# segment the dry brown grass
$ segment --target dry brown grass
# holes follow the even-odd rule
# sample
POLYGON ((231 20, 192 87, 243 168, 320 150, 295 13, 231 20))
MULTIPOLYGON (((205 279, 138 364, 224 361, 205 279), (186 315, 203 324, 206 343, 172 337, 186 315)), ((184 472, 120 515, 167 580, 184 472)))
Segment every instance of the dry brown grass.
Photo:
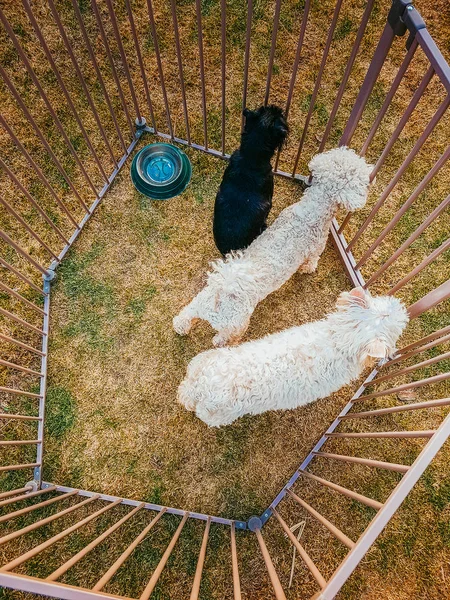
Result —
MULTIPOLYGON (((219 161, 191 151, 194 179, 185 194, 166 203, 145 202, 132 188, 126 171, 120 176, 60 270, 52 297, 52 328, 45 477, 63 483, 245 519, 265 508, 347 399, 353 387, 299 411, 248 418, 220 431, 211 431, 174 403, 176 388, 192 355, 210 346, 212 331, 202 325, 186 341, 176 337, 171 330, 171 318, 198 289, 209 260, 216 255, 210 232, 212 202, 225 165, 219 161)), ((376 598, 444 600, 449 579, 449 513, 448 446, 440 454, 341 593, 342 598, 371 600, 376 598)), ((250 339, 324 315, 332 306, 337 293, 348 285, 333 249, 329 246, 313 276, 296 276, 257 308, 246 338, 250 339)), ((299 167, 303 174, 325 126, 364 5, 345 0, 299 167)), ((290 115, 292 135, 279 167, 289 171, 307 112, 333 6, 329 1, 313 4, 290 115)), ((30 35, 22 8, 6 1, 4 9, 73 142, 97 185, 102 183, 35 36, 30 35)), ((226 152, 234 149, 239 133, 245 15, 244 2, 228 1, 226 152)), ((2 38, 2 62, 86 200, 92 196, 9 43, 2 38)), ((448 144, 448 118, 440 125, 392 194, 357 250, 359 256, 381 230, 448 144)), ((220 47, 217 35, 220 15, 215 2, 203 1, 209 139, 211 147, 220 147, 220 47)), ((443 98, 443 88, 434 80, 379 176, 366 210, 352 220, 348 234, 354 233, 443 98)), ((193 2, 177 1, 193 140, 202 144, 201 94, 193 2)), ((269 101, 284 103, 302 14, 301 3, 284 2, 269 101)), ((74 101, 107 170, 112 167, 57 34, 46 3, 32 4, 74 101)), ((256 1, 249 79, 248 105, 259 105, 264 90, 273 14, 272 2, 256 1)), ((380 248, 363 272, 368 274, 398 247, 448 192, 448 165, 380 248)), ((170 22, 169 3, 155 1, 155 12, 175 135, 185 135, 170 22)), ((373 514, 301 480, 301 495, 356 539, 373 514)), ((2 111, 74 213, 81 217, 79 206, 4 88, 0 88, 2 111)), ((329 141, 332 145, 339 139, 383 24, 386 0, 378 2, 329 141)), ((396 483, 393 475, 373 477, 373 470, 317 463, 317 473, 382 501, 396 483)), ((447 237, 449 225, 446 213, 402 256, 373 289, 385 291, 447 237)), ((377 157, 427 67, 419 51, 367 155, 370 161, 377 157)), ((138 593, 174 525, 164 526, 109 589, 113 594, 125 589, 138 593)), ((120 149, 81 37, 68 4, 57 4, 114 149, 120 149)), ((177 600, 185 594, 185 582, 176 569, 192 577, 201 529, 194 523, 181 540, 176 561, 163 580, 170 598, 177 600)), ((132 2, 159 128, 167 129, 144 3, 132 2)), ((243 584, 249 598, 268 598, 269 584, 253 539, 239 538, 243 584)), ((228 598, 227 575, 229 546, 217 531, 207 563, 208 578, 202 589, 203 598, 228 598)), ((1 129, 2 156, 67 235, 71 225, 28 171, 1 129)), ((383 70, 352 144, 360 147, 400 62, 404 39, 399 39, 383 70)), ((304 544, 328 577, 343 553, 326 532, 309 521, 304 544)), ((421 443, 386 443, 335 446, 341 453, 365 452, 368 457, 400 462, 415 458, 421 443)), ((449 276, 448 256, 444 255, 399 293, 410 304, 449 276)), ((87 2, 79 3, 122 128, 126 125, 105 53, 87 2)), ((28 219, 47 242, 57 249, 59 242, 3 173, 0 180, 4 197, 28 219)), ((449 18, 445 2, 432 7, 417 3, 445 56, 449 56, 449 18)), ((93 583, 95 568, 105 570, 111 562, 111 549, 102 548, 68 576, 67 583, 93 583)), ((265 535, 284 583, 289 572, 291 552, 286 541, 270 523, 265 535)), ((411 324, 405 339, 412 339, 448 324, 448 302, 411 324)), ((421 413, 380 420, 373 428, 435 427, 445 411, 434 411, 430 418, 421 413)), ((140 101, 146 106, 123 3, 115 2, 120 27, 140 101)), ((2 226, 37 258, 48 262, 48 257, 11 218, 1 215, 2 226)), ((278 179, 273 215, 302 194, 297 186, 278 179)), ((308 597, 316 588, 300 564, 291 597, 308 597)), ((36 382, 1 368, 1 384, 30 389, 36 382)), ((5 345, 9 359, 36 369, 39 360, 5 345)), ((96 534, 91 528, 66 546, 67 558, 96 534)), ((2 435, 31 437, 28 425, 6 426, 2 435)), ((287 503, 281 511, 290 524, 300 520, 300 510, 287 503)), ((35 410, 28 401, 5 399, 7 410, 35 410)), ((38 338, 18 326, 7 330, 28 343, 38 343, 38 338)), ((31 268, 2 246, 7 258, 31 276, 31 268)), ((9 277, 7 282, 34 301, 37 296, 9 277)), ((442 385, 422 398, 449 396, 448 386, 442 385)), ((129 98, 117 48, 112 44, 125 94, 129 98)), ((113 36, 104 2, 98 2, 109 35, 113 36)), ((7 459, 19 463, 25 454, 10 448, 7 459)), ((444 370, 445 363, 416 375, 421 377, 444 370)), ((20 314, 38 324, 37 316, 24 309, 20 314)), ((4 480, 6 485, 22 484, 21 476, 4 480)), ((44 576, 40 564, 32 564, 31 571, 44 576)), ((394 399, 388 397, 375 405, 390 405, 394 399)), ((2 306, 12 306, 8 298, 1 295, 2 306)), ((0 591, 7 599, 20 594, 0 591)))
MULTIPOLYGON (((50 387, 64 387, 76 399, 77 423, 67 436, 58 469, 52 468, 52 479, 143 499, 158 495, 166 503, 229 517, 247 518, 256 510, 262 510, 296 466, 299 458, 315 439, 319 430, 327 423, 346 393, 312 411, 310 407, 295 413, 264 415, 255 419, 243 419, 234 426, 220 430, 209 429, 175 403, 176 390, 185 373, 187 363, 193 356, 211 346, 212 329, 202 324, 185 340, 172 332, 172 317, 199 289, 210 258, 217 255, 210 233, 210 215, 224 163, 190 152, 196 179, 184 195, 164 203, 145 201, 134 189, 126 172, 120 178, 61 269, 52 297, 50 387), (98 254, 84 268, 89 252, 98 254), (272 443, 266 447, 269 431, 272 443)), ((245 339, 256 339, 267 333, 323 316, 347 283, 333 248, 328 247, 317 273, 310 277, 295 277, 259 306, 245 339)), ((287 181, 278 183, 275 213, 301 195, 297 185, 287 181)))

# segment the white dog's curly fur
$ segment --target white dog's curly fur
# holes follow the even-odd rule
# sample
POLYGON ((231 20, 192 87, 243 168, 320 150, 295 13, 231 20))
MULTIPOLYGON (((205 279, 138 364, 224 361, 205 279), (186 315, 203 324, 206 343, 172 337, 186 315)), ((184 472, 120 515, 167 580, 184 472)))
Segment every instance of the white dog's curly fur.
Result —
POLYGON ((267 229, 244 251, 228 255, 225 259, 214 262, 205 287, 173 320, 174 330, 181 335, 188 334, 194 322, 200 319, 207 320, 218 333, 213 340, 214 346, 222 346, 240 339, 247 329, 251 315, 259 302, 283 285, 298 270, 308 274, 316 269, 319 258, 325 247, 330 226, 339 206, 343 206, 348 211, 353 211, 364 206, 367 197, 371 167, 352 150, 342 147, 315 156, 309 164, 313 177, 311 186, 305 192, 301 201, 283 210, 271 226, 267 229))
POLYGON ((382 358, 392 354, 398 339, 408 321, 407 311, 399 300, 390 296, 373 297, 361 288, 356 288, 350 292, 343 292, 336 303, 337 310, 323 320, 292 328, 236 347, 209 350, 196 356, 189 364, 186 377, 179 387, 177 400, 189 410, 195 411, 197 416, 207 424, 216 427, 232 423, 236 419, 246 414, 258 414, 270 410, 296 408, 333 393, 360 375, 368 357, 382 358))

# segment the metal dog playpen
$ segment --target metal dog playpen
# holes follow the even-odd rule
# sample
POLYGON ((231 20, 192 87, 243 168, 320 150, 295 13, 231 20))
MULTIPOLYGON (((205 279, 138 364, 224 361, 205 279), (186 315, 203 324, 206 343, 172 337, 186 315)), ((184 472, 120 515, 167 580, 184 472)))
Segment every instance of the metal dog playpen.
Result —
MULTIPOLYGON (((242 61, 233 67, 240 75, 240 98, 230 98, 227 91, 229 26, 227 1, 221 0, 214 7, 216 36, 204 35, 205 4, 200 1, 167 3, 164 22, 154 3, 111 0, 57 4, 56 0, 3 2, 0 17, 5 52, 0 67, 4 93, 17 121, 0 116, 5 153, 0 160, 2 173, 22 199, 20 209, 2 195, 5 229, 0 231, 2 242, 2 292, 7 308, 0 308, 3 321, 0 337, 7 360, 2 358, 4 410, 0 414, 3 429, 17 422, 17 438, 1 440, 3 485, 0 522, 14 523, 0 539, 1 546, 11 542, 12 558, 0 567, 0 587, 69 599, 119 598, 107 591, 109 582, 145 537, 155 535, 157 521, 173 514, 180 518, 176 531, 139 597, 143 600, 150 598, 188 519, 205 522, 194 577, 186 580, 191 600, 199 598, 211 527, 227 528, 230 545, 230 598, 262 597, 250 589, 242 591, 238 536, 254 536, 275 598, 294 597, 284 584, 287 574, 276 569, 276 548, 270 547, 263 533, 267 522, 285 532, 318 587, 314 599, 333 599, 402 503, 450 434, 450 414, 433 428, 377 431, 377 418, 421 410, 423 415, 450 404, 450 399, 426 391, 450 379, 450 372, 417 379, 416 370, 444 364, 450 353, 438 351, 450 338, 450 326, 441 327, 424 337, 418 337, 372 371, 262 515, 246 522, 203 514, 77 489, 43 480, 43 452, 48 349, 51 282, 61 263, 142 137, 160 138, 226 159, 229 142, 227 121, 230 102, 240 114, 252 91, 252 44, 259 3, 254 0, 243 2, 242 61), (125 531, 138 511, 150 511, 154 518, 120 554, 92 588, 61 583, 64 574, 118 530, 125 531), (283 509, 288 503, 329 531, 341 546, 338 567, 325 577, 283 517, 283 509), (373 468, 374 476, 385 469, 399 474, 391 493, 382 503, 313 473, 318 461, 332 461, 336 471, 343 462, 373 468), (303 498, 300 482, 309 480, 333 499, 336 493, 372 510, 370 524, 353 540, 303 498), (45 577, 32 577, 19 568, 108 511, 115 523, 45 577), (350 455, 352 438, 377 440, 411 438, 423 439, 424 445, 411 464, 400 464, 350 455), (190 11, 197 32, 190 39, 190 51, 196 54, 197 87, 187 83, 179 10, 190 11), (73 524, 23 553, 21 537, 51 522, 58 523, 69 513, 75 518, 73 524), (425 395, 423 402, 393 401, 389 407, 364 409, 365 403, 419 388, 425 395), (208 100, 213 76, 218 95, 216 148, 212 148, 208 100), (36 40, 49 74, 45 78, 25 49, 23 40, 36 40), (16 463, 22 447, 36 447, 35 461, 8 465, 8 451, 16 463), (55 133, 50 139, 35 111, 39 103, 55 133), (201 128, 189 127, 195 111, 190 97, 195 91, 201 128), (173 48, 160 43, 162 26, 170 30, 173 48), (29 412, 11 412, 15 397, 24 400, 29 412), (178 126, 185 134, 175 136, 174 97, 180 114, 178 126), (345 443, 347 451, 328 451, 330 443, 345 443), (36 519, 23 528, 20 517, 29 513, 36 519), (70 125, 59 115, 62 103, 70 115, 70 125), (76 517, 80 507, 90 505, 87 517, 76 517), (42 162, 43 154, 53 167, 52 178, 42 162), (21 173, 12 169, 10 157, 16 157, 21 173), (29 292, 41 294, 42 302, 28 299, 29 292), (54 511, 43 517, 41 511, 51 504, 54 511), (73 140, 76 129, 84 154, 73 140), (433 349, 432 357, 424 360, 421 354, 433 349), (14 350, 22 362, 10 362, 14 350), (28 216, 32 213, 39 218, 32 225, 28 216), (100 52, 108 68, 98 63, 100 52), (420 362, 404 366, 414 356, 420 362), (38 501, 19 507, 33 497, 38 501), (55 58, 55 47, 64 57, 55 58)), ((442 306, 450 297, 450 280, 415 290, 414 282, 450 249, 450 239, 441 239, 420 258, 407 258, 407 275, 397 276, 392 269, 441 215, 448 214, 450 196, 437 198, 436 205, 393 252, 382 254, 383 242, 423 194, 433 193, 432 183, 450 155, 449 145, 398 207, 390 209, 390 200, 422 149, 431 146, 450 102, 450 69, 416 8, 407 0, 394 0, 392 6, 368 0, 361 6, 361 18, 349 47, 336 44, 342 0, 323 15, 315 84, 309 91, 300 135, 292 134, 293 151, 276 156, 275 174, 307 184, 307 171, 300 175, 298 167, 314 153, 338 144, 352 146, 375 162, 372 178, 378 177, 385 187, 361 223, 349 215, 332 225, 331 236, 351 283, 387 293, 417 290, 409 307, 411 321, 442 306), (326 120, 316 125, 317 102, 332 53, 339 52, 342 67, 326 120), (423 76, 413 88, 399 121, 388 118, 396 95, 413 67, 423 76), (432 81, 438 102, 430 119, 421 123, 417 108, 432 81), (371 100, 385 66, 390 82, 374 111, 371 100), (410 121, 418 118, 422 129, 410 148, 402 136, 410 121), (357 66, 363 44, 372 46, 370 63, 357 66), (342 103, 352 84, 358 86, 350 102, 342 103), (373 20, 385 25, 381 32, 374 27, 366 41, 373 20), (370 148, 380 131, 384 134, 371 155, 370 148), (313 125, 317 133, 310 147, 306 144, 313 125), (381 217, 386 206, 390 212, 387 220, 381 217)), ((285 78, 280 94, 287 114, 296 107, 296 91, 307 44, 311 15, 321 9, 309 0, 300 3, 298 17, 292 26, 297 38, 291 70, 278 74, 276 67, 277 45, 283 32, 283 0, 275 0, 265 66, 266 79, 254 93, 258 102, 269 103, 278 76, 285 78)))

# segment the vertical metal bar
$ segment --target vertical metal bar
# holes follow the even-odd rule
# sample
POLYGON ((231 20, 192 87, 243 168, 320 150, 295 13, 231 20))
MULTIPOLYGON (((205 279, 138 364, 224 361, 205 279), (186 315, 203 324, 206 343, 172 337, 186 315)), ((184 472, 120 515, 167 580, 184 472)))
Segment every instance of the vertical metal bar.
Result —
POLYGON ((189 516, 189 513, 186 512, 183 517, 172 539, 163 555, 150 580, 140 597, 140 600, 147 600, 149 599, 164 568, 180 535, 185 523, 189 516))
POLYGON ((418 46, 417 40, 415 37, 410 46, 408 51, 403 60, 387 94, 382 106, 379 111, 366 140, 363 145, 360 154, 361 156, 365 156, 368 148, 375 135, 382 120, 388 109, 409 66, 418 46))
POLYGON ((42 345, 41 372, 43 376, 40 381, 40 389, 39 410, 38 414, 40 418, 38 425, 38 436, 39 444, 37 447, 37 461, 40 465, 35 469, 34 478, 40 488, 42 481, 42 470, 44 443, 44 423, 48 366, 48 354, 49 332, 50 322, 49 318, 50 314, 50 279, 45 277, 43 284, 43 290, 45 294, 44 301, 44 308, 45 314, 43 322, 43 329, 44 333, 42 345))
POLYGON ((0 419, 5 419, 10 420, 8 419, 17 420, 24 420, 37 421, 41 419, 39 417, 31 416, 21 415, 6 413, 0 413, 0 419))
POLYGON ((0 587, 18 590, 43 597, 55 597, 64 598, 72 600, 110 600, 115 597, 107 593, 93 594, 91 591, 84 588, 59 583, 47 582, 36 577, 31 577, 14 572, 14 573, 0 571, 0 587))
POLYGON ((60 199, 40 168, 17 137, 2 115, 0 113, 0 122, 22 154, 26 159, 44 185, 50 193, 58 205, 64 212, 75 227, 79 226, 76 221, 64 203, 60 199))
POLYGON ((1 567, 2 572, 14 569, 52 545, 88 523, 98 516, 108 511, 121 502, 120 498, 114 502, 107 505, 70 527, 57 534, 20 556, 1 567))
POLYGON ((163 507, 158 514, 153 519, 143 530, 127 548, 108 570, 101 578, 92 589, 94 591, 100 591, 110 580, 135 549, 146 536, 147 534, 165 513, 167 509, 163 507))
MULTIPOLYGON (((32 492, 28 490, 34 489, 30 487, 21 488, 23 489, 18 491, 27 491, 29 492, 22 495, 11 498, 7 498, 7 499, 0 502, 0 506, 4 506, 20 501, 25 500, 54 491, 56 488, 56 486, 52 486, 43 490, 39 490, 32 492)), ((2 496, 0 494, 0 499, 2 496)))
POLYGON ((0 386, 0 392, 2 392, 12 394, 21 395, 32 398, 40 398, 39 394, 37 394, 30 392, 24 391, 19 389, 0 386))
POLYGON ((387 186, 369 215, 348 245, 348 249, 351 249, 370 223, 374 215, 379 209, 385 201, 407 168, 428 138, 431 133, 438 123, 450 104, 450 96, 446 96, 448 97, 443 101, 412 149, 400 167, 388 186, 387 186))
POLYGON ((56 167, 86 212, 88 212, 88 208, 75 187, 67 173, 54 153, 41 131, 35 120, 26 106, 1 64, 0 65, 0 74, 15 99, 24 113, 34 130, 39 139, 51 157, 52 158, 52 162, 56 167))
POLYGON ((269 98, 274 58, 276 47, 277 36, 279 24, 280 11, 281 7, 281 0, 275 0, 275 10, 274 14, 273 23, 271 45, 267 74, 266 81, 266 86, 264 100, 264 106, 267 106, 269 98))
MULTIPOLYGON (((332 438, 348 438, 371 439, 377 439, 396 438, 400 439, 415 438, 431 438, 435 432, 434 430, 423 430, 419 431, 382 431, 358 433, 335 433, 327 434, 327 437, 332 438)), ((364 399, 363 397, 358 400, 364 399)))
MULTIPOLYGON (((450 373, 445 373, 427 378, 398 386, 393 388, 372 393, 368 395, 361 396, 357 401, 367 400, 398 393, 405 390, 414 389, 425 385, 429 385, 440 382, 445 380, 450 379, 450 373)), ((448 289, 450 290, 450 283, 449 281, 448 289)))
POLYGON ((308 512, 319 522, 323 525, 340 541, 350 549, 354 547, 355 543, 347 536, 329 521, 303 500, 293 492, 289 489, 287 489, 288 495, 296 501, 303 508, 308 512))
POLYGON ((21 295, 0 281, 0 289, 2 290, 11 296, 12 296, 16 298, 25 304, 29 307, 43 315, 46 313, 38 306, 32 302, 31 302, 21 295))
MULTIPOLYGON (((356 266, 357 270, 365 263, 375 250, 400 220, 405 213, 411 206, 426 187, 431 180, 447 161, 450 157, 450 145, 445 152, 441 156, 432 168, 422 180, 407 200, 396 213, 393 218, 380 234, 370 247, 359 260, 356 266)), ((368 216, 367 221, 370 220, 368 216)))
MULTIPOLYGON (((244 58, 244 65, 243 86, 242 107, 243 111, 246 107, 247 100, 248 80, 249 65, 250 53, 251 31, 252 18, 253 8, 253 0, 247 0, 247 10, 246 33, 245 49, 244 58)), ((244 128, 244 117, 242 113, 241 120, 241 132, 244 128)))
POLYGON ((394 31, 388 22, 384 29, 365 77, 348 120, 346 127, 340 140, 339 145, 349 145, 352 137, 355 131, 370 95, 389 51, 395 36, 394 31))
POLYGON ((318 151, 319 153, 323 152, 327 141, 335 118, 344 94, 347 83, 350 75, 363 37, 367 26, 368 21, 372 11, 374 0, 369 0, 367 3, 352 49, 337 95, 336 99, 333 106, 323 135, 320 144, 318 151))
POLYGON ((25 187, 21 183, 15 175, 9 168, 4 161, 0 158, 0 166, 7 174, 30 203, 37 211, 41 215, 45 221, 51 228, 64 242, 64 243, 68 243, 68 241, 64 234, 61 231, 53 222, 37 203, 25 187))
POLYGON ((98 545, 101 543, 115 531, 124 523, 130 519, 137 512, 143 507, 145 503, 142 503, 134 508, 117 522, 109 528, 102 534, 96 538, 86 546, 47 577, 45 581, 55 581, 65 573, 98 545))
MULTIPOLYGON (((17 244, 4 232, 0 230, 0 238, 1 238, 18 252, 22 256, 29 262, 39 271, 44 275, 48 275, 48 271, 44 268, 38 263, 25 251, 17 244)), ((0 202, 2 202, 0 198, 0 202)))
POLYGON ((147 5, 149 17, 151 32, 155 49, 155 53, 157 62, 157 66, 158 70, 163 98, 165 106, 166 116, 168 126, 171 140, 174 136, 168 100, 165 84, 162 64, 159 47, 159 44, 157 36, 153 8, 151 0, 147 0, 147 5))
MULTIPOLYGON (((0 359, 0 365, 17 370, 30 374, 34 375, 38 377, 42 377, 44 375, 43 374, 39 372, 22 366, 2 359, 0 359)), ((1 441, 0 444, 2 443, 1 441)))
MULTIPOLYGON (((305 0, 305 4, 301 26, 297 46, 296 53, 293 65, 287 98, 284 112, 287 118, 289 112, 297 76, 299 63, 303 46, 304 39, 310 8, 310 0, 305 0)), ((274 171, 277 171, 281 151, 279 148, 275 162, 274 171)))
POLYGON ((241 600, 241 590, 239 573, 237 553, 235 532, 236 530, 234 521, 231 526, 231 548, 232 566, 233 586, 234 596, 234 600, 241 600))
POLYGON ((306 551, 297 539, 287 524, 282 518, 279 514, 276 509, 272 509, 274 515, 277 520, 280 524, 285 533, 297 550, 303 561, 321 588, 324 588, 326 584, 326 581, 312 560, 309 556, 306 551))
MULTIPOLYGON (((33 325, 22 319, 16 315, 4 309, 0 308, 0 314, 15 321, 20 324, 27 328, 36 332, 44 336, 44 332, 37 327, 33 325)), ((38 397, 37 395, 34 397, 38 397)))
POLYGON ((409 237, 390 257, 369 279, 364 286, 366 288, 379 278, 399 257, 428 227, 441 213, 445 211, 450 204, 450 195, 436 208, 430 214, 415 231, 409 237))
POLYGON ((26 222, 4 199, 0 197, 0 203, 24 228, 40 245, 43 248, 55 259, 58 259, 57 255, 46 243, 26 222))
POLYGON ((101 16, 97 5, 96 0, 91 0, 91 6, 92 6, 96 21, 107 55, 112 74, 114 79, 122 106, 133 138, 135 135, 134 123, 131 119, 127 104, 120 81, 106 34, 101 16))
MULTIPOLYGON (((383 504, 373 499, 348 489, 344 487, 324 479, 313 474, 307 471, 301 470, 301 474, 321 484, 354 500, 362 503, 376 510, 382 508, 383 504)), ((332 433, 326 434, 328 438, 329 437, 334 437, 338 435, 348 435, 346 434, 337 434, 332 433)))
MULTIPOLYGON (((101 121, 97 110, 85 81, 85 79, 81 71, 66 33, 58 12, 57 11, 53 0, 49 0, 49 5, 58 28, 64 44, 77 74, 79 82, 81 83, 84 93, 96 122, 98 129, 107 148, 114 165, 117 167, 117 161, 105 130, 101 121)), ((22 0, 24 7, 29 0, 22 0)), ((26 5, 26 10, 32 12, 26 5)), ((105 173, 106 181, 107 177, 105 173)))
POLYGON ((226 0, 221 0, 221 113, 221 146, 222 156, 225 156, 225 119, 226 97, 226 0))
POLYGON ((450 237, 446 241, 441 244, 441 246, 436 249, 418 265, 412 270, 395 285, 387 292, 387 295, 392 295, 402 288, 413 278, 429 265, 437 258, 443 253, 450 249, 450 237))
MULTIPOLYGON (((107 175, 87 132, 65 84, 58 69, 41 30, 31 10, 31 7, 28 0, 22 0, 22 4, 32 25, 36 35, 50 65, 75 119, 79 127, 86 144, 89 149, 94 160, 105 182, 108 181, 107 175)), ((60 33, 64 39, 62 30, 60 28, 60 33)))
POLYGON ((400 355, 384 363, 383 369, 403 361, 411 357, 421 353, 429 349, 447 342, 450 340, 450 334, 449 334, 424 345, 409 352, 405 352, 405 350, 402 350, 400 355))
MULTIPOLYGON (((64 516, 99 498, 101 494, 97 494, 66 509, 48 517, 40 520, 26 527, 15 531, 0 538, 0 544, 2 544, 10 541, 25 534, 64 516)), ((72 496, 78 493, 78 490, 74 490, 60 497, 68 497, 69 493, 72 496)))
POLYGON ((41 355, 43 355, 42 351, 34 348, 15 339, 0 333, 0 339, 7 342, 7 343, 11 343, 30 351, 31 352, 41 355))
POLYGON ((341 418, 344 420, 375 417, 398 412, 419 410, 450 405, 450 398, 441 399, 409 404, 404 404, 397 406, 369 411, 365 411, 356 413, 350 413, 341 418))
POLYGON ((13 273, 20 279, 28 285, 33 289, 41 294, 42 294, 42 289, 41 289, 37 286, 28 278, 2 258, 0 256, 0 265, 2 266, 13 273))
POLYGON ((10 513, 5 514, 0 517, 0 523, 5 522, 9 520, 28 513, 33 511, 55 503, 74 495, 78 492, 74 491, 62 495, 56 496, 48 500, 43 501, 33 505, 20 509, 10 513))
POLYGON ((108 107, 110 115, 116 131, 119 141, 124 152, 126 152, 127 148, 119 125, 116 116, 115 111, 113 107, 100 70, 98 64, 97 60, 86 30, 78 4, 76 0, 71 0, 72 4, 83 38, 96 74, 97 79, 99 82, 102 89, 102 93, 108 107))
POLYGON ((377 384, 390 379, 399 377, 403 375, 408 373, 413 372, 418 369, 426 367, 437 363, 450 358, 450 352, 447 352, 421 362, 415 364, 409 367, 404 368, 382 376, 380 377, 376 377, 370 384, 377 384))
POLYGON ((308 111, 299 145, 292 172, 292 177, 294 177, 306 137, 310 122, 314 109, 316 100, 320 87, 324 70, 325 68, 335 29, 339 15, 342 3, 342 0, 337 0, 332 19, 328 32, 327 38, 320 66, 311 98, 308 111))
POLYGON ((303 46, 305 33, 308 22, 308 18, 310 9, 311 1, 309 0, 305 0, 305 4, 299 36, 296 51, 296 53, 292 69, 291 77, 289 87, 285 108, 285 115, 288 116, 291 104, 296 80, 301 53, 303 46))
MULTIPOLYGON (((34 445, 39 444, 39 440, 9 440, 7 441, 0 441, 0 447, 5 446, 10 446, 29 445, 34 445)), ((2 467, 2 469, 5 469, 10 467, 2 467)), ((29 466, 35 466, 33 465, 35 464, 31 465, 29 466)))
POLYGON ((16 464, 12 465, 0 466, 0 472, 9 471, 32 468, 38 465, 36 464, 38 463, 29 463, 25 464, 16 464))
POLYGON ((125 0, 128 16, 133 38, 142 80, 149 110, 151 122, 153 127, 155 131, 157 130, 151 98, 147 79, 144 64, 142 59, 142 55, 139 44, 139 41, 135 25, 133 13, 131 5, 129 0, 125 0))
POLYGON ((410 117, 424 93, 434 74, 434 70, 431 66, 425 74, 413 95, 398 124, 384 148, 371 174, 371 180, 373 181, 382 166, 392 147, 399 137, 410 117))
MULTIPOLYGON (((435 331, 424 337, 419 339, 412 343, 398 350, 397 354, 403 355, 400 358, 402 361, 405 353, 418 346, 425 344, 443 336, 450 333, 450 325, 435 331)), ((440 343, 438 339, 438 341, 433 343, 433 345, 440 343)), ((388 361, 385 365, 389 364, 392 361, 388 361)), ((423 348, 428 350, 428 346, 423 348)))
POLYGON ((203 130, 204 132, 204 144, 206 151, 208 148, 207 119, 206 95, 205 84, 204 62, 203 47, 203 33, 202 29, 201 6, 201 0, 196 0, 196 14, 197 20, 198 40, 198 44, 200 68, 201 91, 202 95, 203 130))
POLYGON ((35 353, 38 354, 42 355, 42 354, 41 350, 37 350, 37 349, 27 345, 22 342, 20 342, 17 340, 1 333, 0 334, 0 339, 11 344, 15 344, 20 347, 35 353))
POLYGON ((343 461, 345 462, 358 464, 366 466, 388 470, 400 473, 405 473, 409 471, 410 466, 406 465, 388 462, 362 458, 326 452, 315 452, 314 456, 343 461))
POLYGON ((179 77, 183 108, 184 117, 188 146, 191 142, 189 120, 186 96, 183 68, 181 53, 181 47, 180 42, 178 21, 177 17, 175 0, 170 0, 172 17, 175 39, 175 43, 178 67, 178 71, 179 77))
POLYGON ((3 11, 0 6, 0 19, 9 37, 13 43, 17 52, 23 63, 28 73, 36 87, 50 114, 56 126, 64 140, 71 154, 82 173, 89 186, 96 196, 97 190, 73 146, 63 126, 47 96, 28 59, 10 25, 5 16, 3 11))
POLYGON ((134 107, 138 120, 141 121, 141 113, 130 72, 126 55, 121 38, 121 36, 118 25, 112 0, 106 0, 109 14, 113 29, 114 34, 121 58, 123 67, 128 84, 134 107))
POLYGON ((332 600, 335 596, 392 517, 437 453, 450 435, 450 415, 448 415, 431 439, 423 449, 407 473, 401 480, 358 541, 355 546, 338 568, 328 582, 327 586, 322 592, 322 600, 332 600))
MULTIPOLYGON (((421 48, 435 70, 440 80, 450 95, 450 66, 442 54, 426 27, 416 30, 415 36, 421 48)), ((405 22, 409 22, 409 19, 413 20, 415 14, 417 17, 417 10, 412 6, 406 13, 405 18, 405 22)))
MULTIPOLYGON (((0 493, 0 499, 7 498, 9 498, 17 494, 21 494, 23 492, 28 492, 33 489, 31 485, 20 488, 0 493)), ((15 501, 15 499, 11 499, 11 503, 15 501)))
POLYGON ((211 521, 210 518, 208 518, 205 529, 201 546, 192 588, 190 598, 190 600, 198 600, 202 575, 208 540, 211 521))
POLYGON ((448 299, 450 296, 450 280, 448 280, 427 294, 408 308, 408 312, 411 320, 420 316, 424 312, 428 311, 441 302, 448 299))
POLYGON ((286 597, 274 567, 270 556, 262 536, 260 529, 256 529, 255 532, 261 551, 275 594, 277 600, 286 600, 286 597))

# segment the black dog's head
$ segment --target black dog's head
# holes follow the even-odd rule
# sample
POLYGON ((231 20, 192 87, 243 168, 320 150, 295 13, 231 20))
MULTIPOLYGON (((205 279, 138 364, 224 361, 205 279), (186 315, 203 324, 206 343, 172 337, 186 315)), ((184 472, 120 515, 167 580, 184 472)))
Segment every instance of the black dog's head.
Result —
POLYGON ((275 105, 263 106, 254 111, 245 107, 243 114, 245 117, 245 125, 243 135, 243 141, 256 146, 268 153, 272 156, 275 151, 282 148, 289 132, 289 128, 283 110, 279 107, 275 105))

